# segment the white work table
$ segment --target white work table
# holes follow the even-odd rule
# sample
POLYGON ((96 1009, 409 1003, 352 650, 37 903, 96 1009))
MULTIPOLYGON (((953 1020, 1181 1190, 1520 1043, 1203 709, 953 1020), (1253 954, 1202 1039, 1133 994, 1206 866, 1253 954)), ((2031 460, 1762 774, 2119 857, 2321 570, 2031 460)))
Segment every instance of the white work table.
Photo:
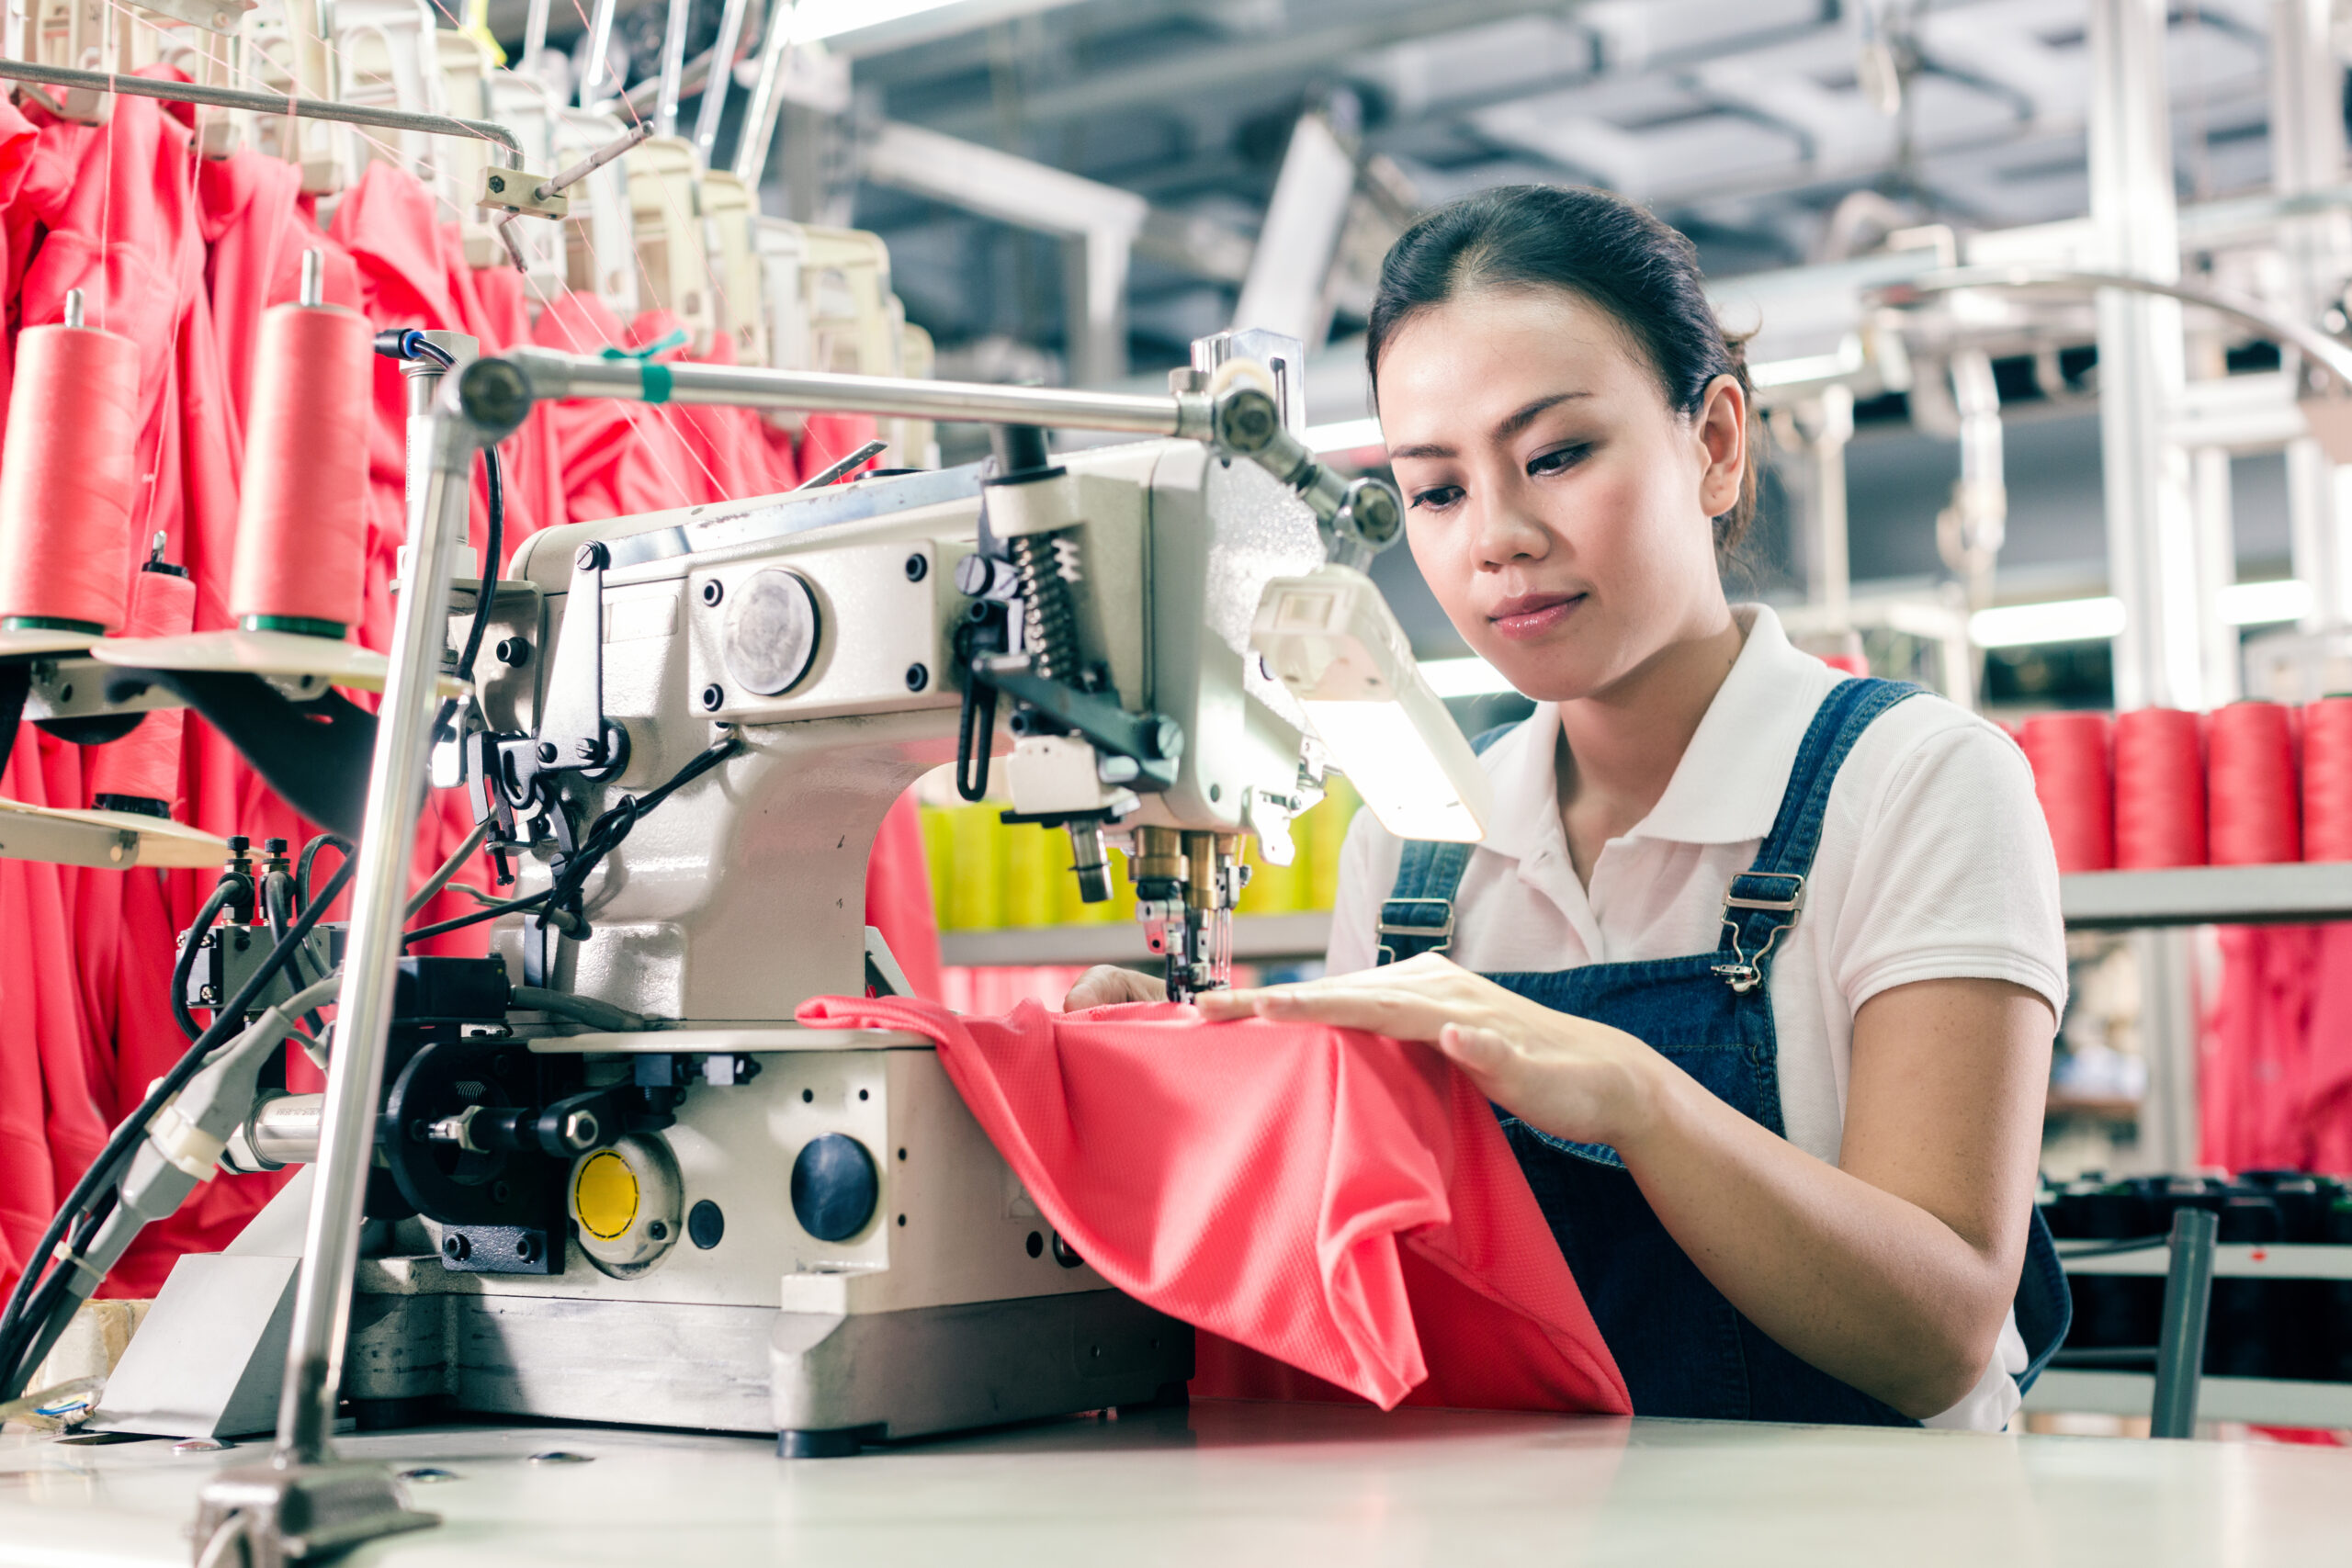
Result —
MULTIPOLYGON (((453 1479, 410 1483, 413 1505, 444 1516, 439 1528, 371 1543, 345 1560, 355 1568, 620 1563, 702 1568, 770 1562, 1105 1568, 1166 1562, 1328 1568, 1370 1563, 1883 1565, 2306 1564, 2352 1560, 2352 1451, 2299 1447, 1727 1425, 1204 1402, 1108 1423, 1081 1419, 877 1450, 850 1460, 779 1461, 763 1440, 604 1428, 459 1427, 340 1440, 345 1455, 448 1470, 453 1479), (532 1462, 551 1450, 591 1457, 589 1462, 532 1462)), ((196 1489, 216 1466, 265 1458, 262 1442, 215 1454, 176 1455, 166 1441, 82 1447, 14 1436, 0 1441, 0 1564, 187 1565, 196 1489)))

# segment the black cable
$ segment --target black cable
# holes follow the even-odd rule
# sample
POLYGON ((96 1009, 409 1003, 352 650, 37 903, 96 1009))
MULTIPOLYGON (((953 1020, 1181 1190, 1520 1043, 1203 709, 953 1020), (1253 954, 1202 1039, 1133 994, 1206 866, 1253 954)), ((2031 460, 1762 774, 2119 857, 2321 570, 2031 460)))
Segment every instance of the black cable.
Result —
POLYGON ((351 846, 347 840, 332 833, 321 833, 307 841, 296 866, 296 900, 293 912, 298 916, 310 906, 312 870, 315 857, 322 849, 333 846, 346 862, 351 858, 351 846))
MULTIPOLYGON (((154 1114, 199 1071, 210 1052, 243 1027, 243 1015, 316 924, 320 915, 347 886, 356 863, 346 860, 322 891, 320 899, 298 916, 285 942, 277 944, 173 1066, 151 1086, 138 1107, 119 1124, 99 1154, 90 1164, 35 1246, 25 1254, 27 1265, 0 1315, 0 1348, 20 1348, 27 1305, 43 1281, 39 1277, 74 1222, 114 1183, 121 1166, 136 1149, 154 1114)), ((23 1391, 19 1374, 29 1375, 31 1369, 19 1369, 0 1353, 0 1399, 13 1398, 23 1391)))
POLYGON ((525 897, 483 907, 458 917, 410 931, 403 938, 404 943, 413 942, 509 914, 544 906, 551 896, 552 889, 525 897))
MULTIPOLYGON (((296 879, 286 871, 270 872, 266 879, 263 903, 273 942, 282 942, 293 918, 299 911, 296 879)), ((312 961, 306 943, 298 945, 288 962, 294 989, 303 989, 314 980, 325 978, 325 966, 312 961)), ((314 1037, 322 1032, 322 1024, 316 1009, 306 1010, 301 1019, 307 1030, 314 1037)))
POLYGON ((741 749, 741 738, 729 736, 699 753, 664 783, 642 796, 625 795, 616 805, 595 818, 571 854, 566 857, 552 887, 538 894, 471 911, 460 917, 412 931, 402 939, 409 943, 498 917, 542 906, 566 909, 576 900, 589 875, 628 836, 638 820, 652 811, 675 792, 741 749))
POLYGON ((187 1001, 187 987, 204 934, 209 931, 223 908, 232 900, 245 878, 232 872, 223 874, 187 932, 174 964, 171 979, 170 1005, 175 1021, 187 1038, 194 1042, 201 1032, 187 1001))

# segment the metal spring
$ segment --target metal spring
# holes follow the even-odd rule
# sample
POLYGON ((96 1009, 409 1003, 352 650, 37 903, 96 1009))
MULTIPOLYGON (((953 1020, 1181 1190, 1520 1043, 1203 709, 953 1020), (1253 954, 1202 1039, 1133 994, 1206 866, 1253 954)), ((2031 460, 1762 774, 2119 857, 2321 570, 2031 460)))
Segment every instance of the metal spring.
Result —
POLYGON ((1079 579, 1078 542, 1054 534, 1021 535, 1008 541, 1008 552, 1019 579, 1022 601, 1024 647, 1035 658, 1036 674, 1054 681, 1075 676, 1079 664, 1077 620, 1069 585, 1079 579))

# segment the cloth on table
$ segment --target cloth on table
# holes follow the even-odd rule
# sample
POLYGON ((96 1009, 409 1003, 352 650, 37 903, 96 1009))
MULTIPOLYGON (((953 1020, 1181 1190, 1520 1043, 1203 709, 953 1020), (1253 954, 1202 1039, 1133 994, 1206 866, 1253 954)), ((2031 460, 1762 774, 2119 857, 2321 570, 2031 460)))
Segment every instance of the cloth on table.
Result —
MULTIPOLYGON (((815 998, 798 1010, 804 1025, 908 1029, 935 1040, 945 1071, 1043 1214, 1110 1283, 1150 1306, 1378 1404, 1628 1412, 1625 1387, 1485 1099, 1433 1051, 1357 1032, 1254 1020, 1209 1026, 1191 1006, 1146 1003, 1057 1015, 1026 1002, 1001 1019, 960 1018, 938 1005, 899 998, 815 998)), ((1250 1393, 1216 1376, 1199 1392, 1250 1393)))

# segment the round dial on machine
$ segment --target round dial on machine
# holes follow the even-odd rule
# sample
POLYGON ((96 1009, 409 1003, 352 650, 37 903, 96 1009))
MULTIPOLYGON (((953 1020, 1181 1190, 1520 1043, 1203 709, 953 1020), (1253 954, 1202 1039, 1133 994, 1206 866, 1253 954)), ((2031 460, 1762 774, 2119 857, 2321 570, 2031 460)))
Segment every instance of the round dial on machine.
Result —
POLYGON ((675 1245, 680 1233, 683 1188, 676 1163, 665 1143, 655 1136, 630 1135, 582 1154, 573 1163, 567 1186, 568 1206, 582 1252, 604 1272, 624 1277, 648 1269, 675 1245))
POLYGON ((796 572, 764 568, 730 590, 723 638, 723 655, 730 681, 745 692, 763 696, 778 695, 791 689, 809 671, 818 649, 821 626, 817 600, 808 582, 796 572))

